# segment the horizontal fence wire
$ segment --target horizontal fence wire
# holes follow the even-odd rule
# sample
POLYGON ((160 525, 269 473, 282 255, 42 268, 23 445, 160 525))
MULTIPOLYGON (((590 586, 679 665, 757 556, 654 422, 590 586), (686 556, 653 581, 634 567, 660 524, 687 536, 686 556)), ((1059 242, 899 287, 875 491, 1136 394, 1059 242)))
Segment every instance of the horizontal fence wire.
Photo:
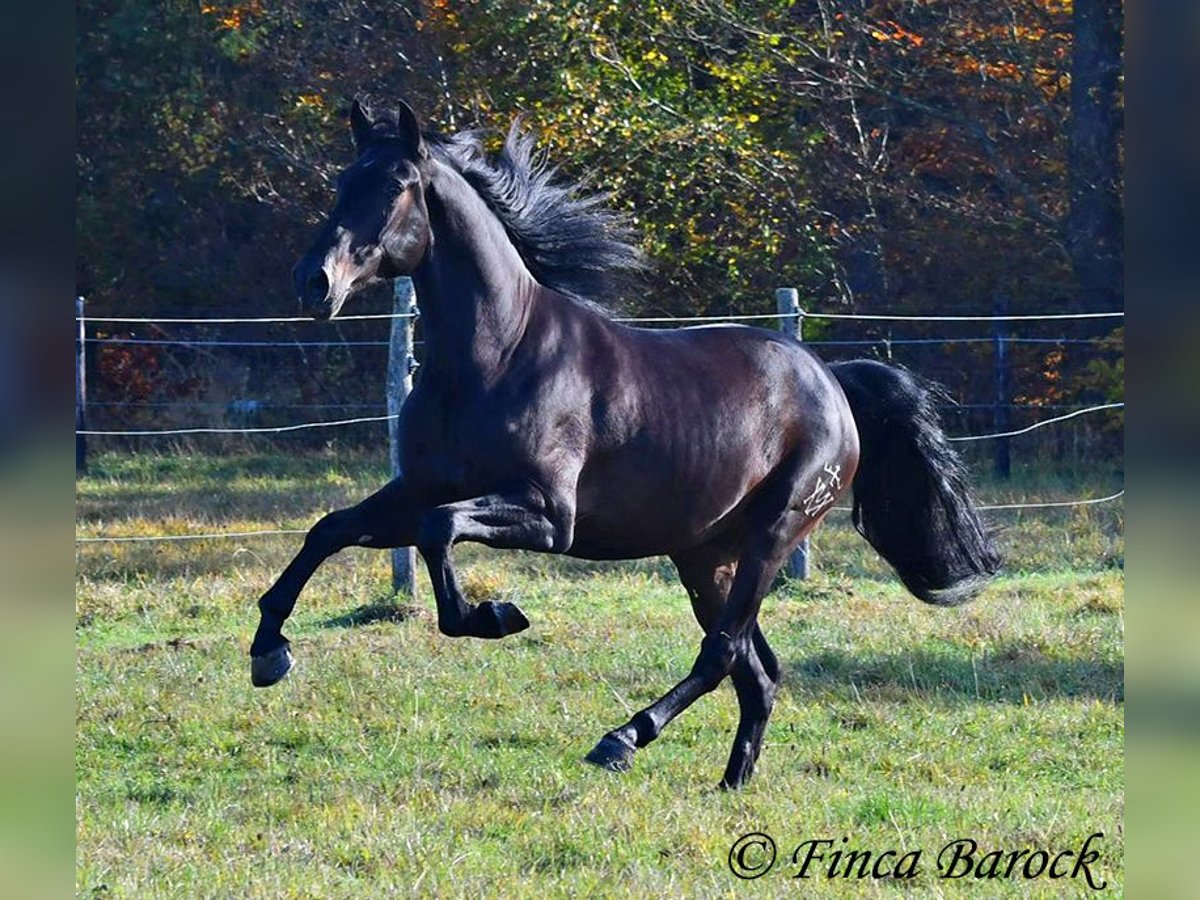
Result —
POLYGON ((1115 501, 1123 497, 1125 493, 1124 489, 1105 497, 1066 501, 1029 503, 999 504, 983 505, 976 508, 981 510, 994 511, 1057 508, 1087 506, 1115 501))
MULTIPOLYGON (((386 403, 278 403, 245 398, 221 401, 88 401, 88 408, 96 407, 125 409, 130 408, 199 409, 222 410, 240 414, 250 414, 273 409, 343 409, 376 410, 386 409, 386 403)), ((1023 405, 1014 405, 1014 408, 1055 408, 1050 406, 1038 407, 1023 405)))
POLYGON ((883 338, 848 340, 805 340, 804 343, 814 346, 889 346, 951 344, 993 344, 1000 340, 1007 344, 1041 344, 1064 345, 1096 344, 1108 341, 1108 338, 1026 338, 990 336, 986 337, 954 338, 883 338))
MULTIPOLYGON (((87 344, 118 345, 247 348, 288 348, 293 349, 359 347, 385 348, 391 346, 389 341, 352 340, 336 341, 233 341, 183 338, 175 339, 120 337, 86 337, 87 344)), ((994 344, 999 339, 994 336, 960 338, 882 338, 847 340, 805 340, 806 344, 813 346, 858 346, 862 347, 951 344, 994 344)), ((1011 344, 1086 345, 1108 342, 1109 338, 1025 338, 1004 336, 1002 341, 1011 344)), ((423 342, 415 341, 413 347, 423 346, 423 342)))
MULTIPOLYGON (((838 320, 927 322, 1001 322, 1075 320, 1125 317, 1124 311, 1046 314, 978 315, 916 315, 839 313, 817 312, 803 310, 798 314, 803 318, 838 320)), ((93 323, 120 324, 175 324, 312 323, 312 317, 257 317, 171 318, 91 316, 86 315, 75 320, 93 323)), ((795 318, 797 313, 777 313, 710 315, 702 316, 614 317, 614 321, 625 323, 641 322, 654 324, 700 322, 722 322, 787 319, 795 318)), ((382 320, 404 318, 419 318, 419 313, 383 313, 339 316, 336 321, 382 320)))
MULTIPOLYGON (((1109 318, 1124 318, 1124 311, 1050 314, 973 315, 911 315, 889 314, 826 313, 803 311, 799 313, 805 318, 813 318, 835 320, 931 322, 999 322, 1073 320, 1109 318)), ((776 314, 777 317, 786 317, 792 314, 776 314)))
MULTIPOLYGON (((397 414, 311 422, 275 427, 209 428, 186 428, 159 430, 77 430, 76 434, 90 436, 117 436, 124 437, 147 436, 172 436, 202 434, 238 434, 283 433, 317 428, 336 427, 386 421, 398 418, 397 414)), ((948 437, 952 441, 972 441, 1010 437, 1027 433, 1042 427, 1090 413, 1111 409, 1124 408, 1124 402, 1117 402, 1078 409, 1067 414, 1038 422, 1018 430, 988 434, 948 437)))
POLYGON ((75 537, 76 544, 103 543, 141 543, 221 539, 307 534, 308 529, 266 529, 260 530, 190 534, 118 536, 75 537))
MULTIPOLYGON (((242 398, 225 401, 166 401, 114 400, 88 401, 88 407, 127 409, 131 408, 198 409, 222 410, 240 414, 249 414, 276 409, 341 409, 380 410, 388 408, 385 403, 279 403, 248 398, 242 398)), ((935 405, 944 412, 968 412, 976 410, 993 410, 999 407, 1012 410, 1074 410, 1090 408, 1090 404, 1020 403, 958 403, 952 401, 935 405)))
MULTIPOLYGON (((227 539, 306 534, 309 529, 266 529, 264 530, 163 535, 109 536, 75 536, 76 544, 122 543, 141 543, 227 539)), ((983 511, 1004 511, 1088 506, 1112 502, 1122 498, 1126 492, 1122 490, 1104 497, 1064 501, 980 505, 976 508, 983 511)), ((851 507, 831 507, 833 511, 850 512, 851 507)))
MULTIPOLYGON (((75 318, 77 322, 113 324, 247 324, 312 323, 317 320, 310 316, 278 317, 146 317, 85 316, 75 318)), ((335 318, 337 322, 352 321, 418 318, 418 313, 382 313, 380 314, 340 315, 335 318)))
POLYGON ((948 440, 961 442, 1012 437, 1025 434, 1040 428, 1090 413, 1106 410, 1124 408, 1124 402, 1114 402, 1080 409, 1066 414, 1037 422, 1023 428, 1009 431, 967 436, 949 437, 948 440))
MULTIPOLYGON (((1087 506, 1112 502, 1122 498, 1125 493, 1124 488, 1115 493, 1107 496, 1095 498, 1085 498, 1076 500, 1002 504, 984 504, 974 506, 978 511, 999 511, 1074 507, 1087 506)), ((831 511, 844 512, 852 512, 852 507, 830 506, 831 511)))
POLYGON ((386 421, 398 418, 397 414, 312 422, 272 427, 220 428, 189 428, 158 430, 118 430, 110 431, 88 430, 77 430, 76 434, 90 436, 161 436, 207 434, 256 434, 292 432, 310 429, 353 425, 386 421))
POLYGON ((231 341, 196 339, 164 339, 109 337, 89 337, 85 339, 89 344, 118 345, 164 346, 263 348, 269 347, 298 349, 317 348, 363 347, 390 347, 390 341, 366 341, 360 340, 326 341, 231 341))
POLYGON ((739 314, 696 316, 629 317, 614 317, 614 321, 625 324, 642 322, 652 324, 708 322, 726 322, 768 320, 775 320, 792 316, 793 314, 771 313, 763 314, 739 314))

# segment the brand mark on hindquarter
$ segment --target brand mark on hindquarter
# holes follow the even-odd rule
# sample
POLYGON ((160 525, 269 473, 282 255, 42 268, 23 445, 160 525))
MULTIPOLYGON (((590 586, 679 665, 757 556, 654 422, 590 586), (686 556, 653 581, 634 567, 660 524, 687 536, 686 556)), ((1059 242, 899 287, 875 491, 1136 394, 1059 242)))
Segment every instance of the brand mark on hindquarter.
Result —
POLYGON ((840 476, 841 465, 826 462, 823 468, 823 475, 818 476, 814 489, 804 500, 804 511, 806 515, 813 516, 835 500, 834 490, 840 491, 842 487, 840 476))

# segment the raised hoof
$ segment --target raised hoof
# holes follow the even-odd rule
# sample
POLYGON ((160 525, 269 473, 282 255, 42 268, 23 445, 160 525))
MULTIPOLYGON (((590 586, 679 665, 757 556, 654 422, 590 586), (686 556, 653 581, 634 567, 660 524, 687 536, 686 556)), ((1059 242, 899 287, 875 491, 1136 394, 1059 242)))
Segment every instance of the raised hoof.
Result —
POLYGON ((584 760, 612 772, 625 772, 631 769, 636 748, 618 737, 609 734, 604 736, 586 757, 584 760))
POLYGON ((518 606, 507 602, 495 603, 491 601, 483 601, 471 613, 472 634, 477 637, 488 639, 498 639, 527 629, 531 624, 518 606))
POLYGON ((251 682, 256 687, 265 687, 270 686, 278 682, 286 676, 293 666, 295 661, 287 644, 285 644, 263 655, 251 657, 251 682))

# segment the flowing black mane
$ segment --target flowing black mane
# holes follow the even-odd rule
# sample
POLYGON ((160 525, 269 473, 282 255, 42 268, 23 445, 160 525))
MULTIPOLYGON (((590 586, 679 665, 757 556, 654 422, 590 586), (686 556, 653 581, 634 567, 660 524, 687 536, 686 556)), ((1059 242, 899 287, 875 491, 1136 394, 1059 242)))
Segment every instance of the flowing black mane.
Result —
POLYGON ((579 301, 600 301, 616 298, 645 266, 644 257, 634 244, 628 218, 604 206, 607 196, 581 193, 581 184, 557 179, 558 169, 535 151, 535 138, 521 131, 519 121, 513 123, 498 154, 490 158, 482 145, 487 132, 470 130, 451 135, 425 134, 426 144, 436 159, 454 168, 478 192, 505 227, 519 253, 537 282, 579 301))

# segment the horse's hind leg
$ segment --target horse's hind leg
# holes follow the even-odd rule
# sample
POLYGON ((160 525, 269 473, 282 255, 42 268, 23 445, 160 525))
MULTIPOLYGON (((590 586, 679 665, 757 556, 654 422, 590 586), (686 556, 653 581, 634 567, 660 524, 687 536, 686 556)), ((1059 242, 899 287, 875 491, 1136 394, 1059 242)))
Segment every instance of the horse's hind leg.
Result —
POLYGON ((664 727, 703 695, 713 690, 727 676, 738 672, 735 683, 743 714, 722 786, 738 787, 750 776, 770 710, 773 688, 779 677, 778 665, 757 628, 757 618, 763 597, 792 548, 809 533, 848 485, 853 463, 853 445, 828 439, 823 442, 833 446, 834 453, 813 454, 811 447, 798 450, 773 473, 768 482, 761 487, 746 512, 737 565, 724 606, 709 627, 689 675, 657 701, 634 715, 625 725, 605 735, 586 759, 609 769, 627 769, 635 750, 654 740, 664 727), (838 476, 843 467, 849 469, 844 483, 838 476))
POLYGON ((813 521, 797 509, 804 460, 797 459, 777 472, 771 485, 760 494, 749 513, 748 533, 724 608, 701 643, 701 649, 689 674, 658 701, 636 714, 627 724, 607 734, 587 757, 588 761, 612 769, 627 768, 635 750, 653 741, 667 724, 738 668, 749 666, 749 674, 739 677, 738 698, 749 705, 749 715, 739 732, 723 786, 739 787, 749 775, 769 707, 761 702, 763 679, 770 680, 760 658, 757 669, 753 661, 758 612, 764 595, 793 545, 812 527, 813 521), (750 679, 760 680, 760 688, 755 688, 750 679))
MULTIPOLYGON (((725 787, 738 787, 749 780, 760 752, 767 723, 771 713, 780 678, 778 662, 757 624, 753 632, 751 646, 745 656, 736 661, 730 675, 739 702, 739 723, 730 758, 721 785, 725 787)), ((707 635, 717 624, 725 606, 736 565, 705 548, 673 558, 682 582, 688 590, 695 616, 707 635)))
POLYGON ((780 680, 778 663, 760 628, 756 624, 752 637, 753 651, 736 662, 731 677, 739 701, 740 719, 729 761, 720 784, 721 788, 737 788, 749 781, 758 758, 780 680))
POLYGON ((702 696, 714 690, 727 675, 739 674, 735 686, 744 712, 727 775, 733 778, 722 783, 726 787, 740 786, 748 776, 769 708, 763 701, 766 675, 761 663, 755 664, 754 634, 757 630, 756 617, 761 600, 782 562, 786 551, 768 554, 757 548, 741 556, 726 604, 701 643, 700 651, 688 675, 660 699, 636 714, 623 726, 608 733, 587 756, 587 761, 616 771, 629 768, 635 750, 652 742, 669 723, 702 696), (751 680, 759 681, 757 688, 751 680))
POLYGON ((356 545, 381 549, 407 546, 415 543, 420 514, 401 480, 396 479, 355 506, 327 514, 307 533, 301 550, 259 601, 260 621, 250 650, 252 684, 260 687, 272 685, 282 679, 293 666, 293 658, 280 628, 293 610, 299 593, 324 560, 348 546, 356 545))

